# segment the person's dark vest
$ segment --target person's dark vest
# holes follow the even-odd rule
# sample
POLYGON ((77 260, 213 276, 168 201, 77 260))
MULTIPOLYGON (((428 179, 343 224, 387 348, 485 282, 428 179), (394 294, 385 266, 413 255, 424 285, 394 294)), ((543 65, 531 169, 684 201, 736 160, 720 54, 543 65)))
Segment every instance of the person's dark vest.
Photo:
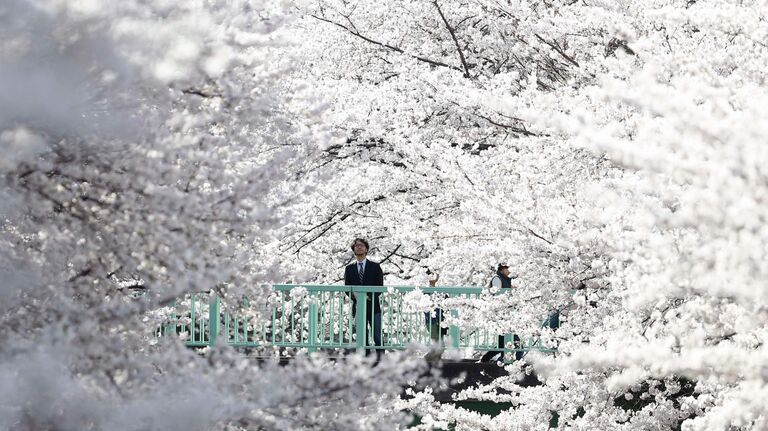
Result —
POLYGON ((501 288, 511 288, 511 278, 509 277, 504 276, 501 272, 497 272, 495 276, 493 277, 489 283, 489 288, 492 287, 493 279, 493 278, 497 277, 500 279, 501 283, 501 288))

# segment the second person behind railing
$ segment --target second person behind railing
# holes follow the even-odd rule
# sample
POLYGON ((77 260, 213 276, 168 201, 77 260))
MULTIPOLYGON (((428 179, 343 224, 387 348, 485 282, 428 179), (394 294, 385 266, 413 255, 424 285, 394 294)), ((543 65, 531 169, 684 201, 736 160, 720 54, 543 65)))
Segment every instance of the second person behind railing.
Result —
MULTIPOLYGON (((512 284, 512 279, 510 276, 509 266, 504 264, 498 264, 497 271, 489 283, 489 287, 492 291, 496 292, 502 289, 511 289, 517 287, 512 284)), ((495 355, 500 354, 499 361, 504 362, 504 350, 491 350, 484 354, 480 360, 480 362, 489 362, 495 355)), ((498 335, 498 343, 497 345, 500 349, 505 347, 505 335, 498 335)), ((513 335, 514 345, 516 349, 519 349, 520 343, 519 337, 517 335, 513 335)), ((521 359, 523 355, 521 351, 517 350, 514 357, 518 360, 521 359)))
MULTIPOLYGON (((352 243, 351 248, 355 256, 356 260, 345 267, 345 285, 350 286, 383 286, 383 272, 379 263, 367 259, 367 255, 369 250, 369 244, 367 240, 362 238, 356 238, 352 243)), ((382 327, 380 297, 381 293, 369 293, 365 294, 366 308, 366 327, 365 331, 366 335, 365 346, 370 345, 368 337, 368 327, 371 327, 373 331, 374 345, 378 347, 382 347, 382 327)), ((353 318, 356 317, 357 309, 357 299, 356 295, 352 295, 352 308, 353 318)), ((377 359, 377 363, 383 353, 381 349, 376 349, 377 359)), ((366 349, 366 356, 370 354, 370 349, 366 349)))
MULTIPOLYGON (((448 328, 442 326, 444 315, 444 311, 439 307, 430 312, 425 312, 425 322, 429 330, 432 343, 430 350, 424 358, 428 361, 435 361, 440 360, 445 349, 444 345, 445 339, 448 333, 448 328)), ((439 277, 438 273, 427 269, 429 287, 436 287, 439 277)))

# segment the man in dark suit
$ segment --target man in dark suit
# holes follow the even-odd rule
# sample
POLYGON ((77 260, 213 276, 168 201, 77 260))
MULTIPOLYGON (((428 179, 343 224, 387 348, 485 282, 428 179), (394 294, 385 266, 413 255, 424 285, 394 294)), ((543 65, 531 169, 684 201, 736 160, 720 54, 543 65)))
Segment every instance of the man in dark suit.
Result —
MULTIPOLYGON (((350 247, 356 256, 356 261, 346 266, 345 271, 345 285, 352 286, 383 286, 383 272, 379 263, 368 260, 367 256, 369 249, 368 241, 362 238, 356 238, 350 247)), ((382 334, 380 297, 381 293, 369 293, 365 294, 366 308, 366 345, 369 345, 368 332, 368 326, 372 327, 375 346, 382 346, 382 334)), ((352 301, 353 319, 356 315, 357 309, 357 297, 353 294, 352 301)), ((376 349, 377 357, 377 362, 382 353, 382 349, 376 349)), ((370 349, 366 349, 366 355, 370 354, 370 349)))

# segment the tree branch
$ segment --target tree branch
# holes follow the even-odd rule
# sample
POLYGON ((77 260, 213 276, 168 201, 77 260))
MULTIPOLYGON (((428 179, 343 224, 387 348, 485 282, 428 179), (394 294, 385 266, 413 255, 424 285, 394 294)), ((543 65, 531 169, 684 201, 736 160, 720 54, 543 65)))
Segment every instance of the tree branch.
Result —
POLYGON ((434 0, 433 2, 442 20, 451 36, 453 40, 460 58, 461 63, 464 70, 464 77, 470 78, 469 69, 464 55, 454 31, 453 27, 449 24, 438 3, 437 0, 434 0))
POLYGON ((204 91, 199 89, 193 88, 190 88, 186 89, 182 89, 181 92, 185 94, 195 95, 200 97, 205 98, 224 97, 220 94, 214 93, 207 93, 204 91))
POLYGON ((375 45, 412 57, 419 61, 427 63, 434 66, 444 67, 459 71, 463 71, 460 68, 438 61, 415 55, 408 54, 400 48, 375 40, 363 35, 357 31, 340 23, 312 14, 310 16, 321 21, 335 25, 347 31, 351 34, 375 45))
POLYGON ((544 39, 536 33, 535 36, 537 39, 551 47, 553 49, 571 64, 577 67, 580 67, 579 63, 575 61, 572 57, 568 56, 558 45, 550 42, 544 39))
POLYGON ((531 228, 527 227, 526 228, 529 233, 535 237, 544 241, 550 245, 554 244, 553 243, 553 242, 545 238, 534 231, 531 228))
POLYGON ((393 251, 389 253, 386 257, 379 262, 380 264, 385 262, 390 259, 393 255, 395 255, 397 251, 401 246, 401 244, 398 244, 393 251))
MULTIPOLYGON (((513 133, 519 134, 525 136, 538 136, 537 134, 529 131, 525 129, 525 127, 502 123, 494 120, 488 116, 465 110, 470 114, 482 119, 497 127, 509 130, 513 133)), ((450 103, 460 108, 464 109, 465 108, 455 101, 450 101, 450 103)), ((507 117, 508 118, 514 118, 512 117, 507 117)))

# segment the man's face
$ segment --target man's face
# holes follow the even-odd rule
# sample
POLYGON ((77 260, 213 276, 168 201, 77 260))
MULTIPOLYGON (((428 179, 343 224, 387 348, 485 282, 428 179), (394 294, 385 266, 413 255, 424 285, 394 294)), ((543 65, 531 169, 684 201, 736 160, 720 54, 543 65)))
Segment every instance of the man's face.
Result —
POLYGON ((354 245, 354 254, 357 256, 364 256, 367 254, 368 250, 365 244, 359 241, 356 241, 354 245))
POLYGON ((505 277, 509 277, 510 273, 510 272, 509 268, 503 268, 501 271, 501 275, 502 273, 505 277))

